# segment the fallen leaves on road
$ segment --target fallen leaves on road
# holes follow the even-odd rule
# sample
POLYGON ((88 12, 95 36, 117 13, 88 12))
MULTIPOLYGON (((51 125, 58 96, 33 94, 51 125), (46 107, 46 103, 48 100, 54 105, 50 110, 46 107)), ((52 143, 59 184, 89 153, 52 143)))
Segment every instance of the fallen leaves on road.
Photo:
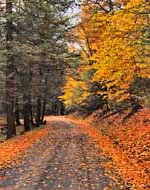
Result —
POLYGON ((38 141, 40 141, 43 136, 47 135, 48 131, 48 127, 44 128, 42 128, 38 130, 38 129, 27 133, 20 136, 18 136, 12 139, 6 141, 1 144, 0 145, 0 169, 2 170, 3 168, 10 167, 14 165, 16 165, 20 163, 21 159, 24 155, 26 150, 32 146, 32 145, 38 141))
MULTIPOLYGON (((92 121, 90 125, 88 119, 88 124, 84 121, 77 120, 81 127, 81 129, 85 131, 88 135, 94 139, 98 146, 103 148, 104 152, 108 155, 114 160, 122 178, 127 182, 130 189, 141 190, 148 190, 150 187, 149 181, 149 177, 150 171, 149 172, 150 164, 149 150, 150 138, 150 114, 149 110, 141 110, 133 116, 127 122, 123 124, 121 116, 119 114, 118 116, 114 115, 106 120, 100 122, 96 128, 92 127, 93 123, 92 121)), ((110 167, 112 166, 107 166, 110 167)))

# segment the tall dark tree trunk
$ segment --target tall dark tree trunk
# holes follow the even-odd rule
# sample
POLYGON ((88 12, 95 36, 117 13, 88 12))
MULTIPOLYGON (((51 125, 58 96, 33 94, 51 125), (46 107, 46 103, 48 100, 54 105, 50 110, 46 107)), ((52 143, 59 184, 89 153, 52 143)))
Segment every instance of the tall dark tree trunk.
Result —
POLYGON ((12 13, 12 1, 10 0, 6 0, 6 13, 8 14, 6 32, 7 57, 6 74, 6 104, 7 122, 7 129, 8 127, 7 134, 7 138, 10 138, 16 135, 15 117, 14 110, 14 98, 15 94, 14 89, 14 60, 12 43, 13 37, 13 30, 12 13))
POLYGON ((34 120, 33 117, 34 119, 33 115, 33 111, 31 99, 31 95, 29 98, 29 109, 30 117, 30 121, 33 127, 34 126, 35 126, 34 120))
POLYGON ((29 96, 28 95, 24 95, 24 104, 23 108, 24 118, 24 127, 25 131, 29 131, 31 129, 30 114, 30 109, 29 100, 29 96))
POLYGON ((41 117, 41 121, 39 122, 44 123, 44 119, 46 107, 46 98, 44 98, 43 103, 41 117))
POLYGON ((31 124, 34 126, 35 125, 33 117, 33 113, 32 104, 29 105, 30 118, 31 124))
MULTIPOLYGON (((42 109, 41 116, 41 124, 46 124, 46 120, 45 122, 44 119, 46 108, 46 102, 47 90, 47 86, 48 82, 47 75, 45 77, 45 87, 44 91, 45 93, 43 101, 42 109)), ((46 59, 44 55, 43 61, 44 60, 46 59)))
POLYGON ((7 118, 7 139, 8 139, 16 135, 16 130, 15 121, 14 106, 13 102, 9 102, 8 104, 8 101, 6 106, 7 118))
POLYGON ((65 115, 65 107, 62 101, 61 103, 61 115, 65 115))
POLYGON ((37 99, 37 104, 36 117, 36 126, 39 127, 40 125, 41 111, 41 99, 39 96, 37 99))
POLYGON ((19 108, 18 99, 16 98, 15 111, 16 124, 17 126, 21 125, 20 118, 20 109, 19 108))
POLYGON ((57 101, 57 115, 61 115, 61 110, 62 106, 60 101, 57 101))

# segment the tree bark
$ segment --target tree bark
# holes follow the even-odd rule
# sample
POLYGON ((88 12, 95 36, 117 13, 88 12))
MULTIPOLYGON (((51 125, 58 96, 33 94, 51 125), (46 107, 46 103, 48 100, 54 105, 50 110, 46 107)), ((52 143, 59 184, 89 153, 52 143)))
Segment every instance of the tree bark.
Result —
POLYGON ((30 117, 30 121, 33 127, 34 126, 35 126, 33 114, 33 110, 31 100, 31 95, 29 98, 29 109, 30 117))
POLYGON ((24 127, 25 131, 30 131, 31 127, 30 116, 30 109, 29 100, 29 96, 25 95, 24 96, 24 106, 23 110, 24 116, 24 127))
POLYGON ((12 16, 12 1, 10 0, 6 0, 6 13, 10 16, 7 18, 6 31, 6 41, 7 57, 6 74, 6 105, 7 123, 7 138, 10 138, 16 135, 15 117, 14 110, 15 109, 14 104, 14 98, 15 94, 14 85, 14 60, 12 43, 13 37, 13 24, 11 16, 12 16))
POLYGON ((37 99, 37 104, 36 117, 36 126, 39 127, 40 125, 41 111, 41 99, 39 96, 37 99))
POLYGON ((21 125, 20 118, 20 111, 18 102, 17 101, 19 100, 16 99, 15 109, 15 113, 16 123, 17 126, 21 125))
POLYGON ((42 125, 44 123, 44 119, 46 107, 46 98, 44 98, 43 103, 42 111, 41 116, 41 121, 40 121, 42 125))

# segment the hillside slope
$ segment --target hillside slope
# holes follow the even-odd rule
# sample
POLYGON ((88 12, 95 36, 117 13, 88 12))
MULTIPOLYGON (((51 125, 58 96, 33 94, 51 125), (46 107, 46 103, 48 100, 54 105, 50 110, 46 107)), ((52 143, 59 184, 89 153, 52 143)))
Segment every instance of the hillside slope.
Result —
POLYGON ((98 117, 98 111, 86 118, 87 126, 84 125, 85 121, 84 121, 82 126, 85 128, 89 135, 97 140, 97 142, 103 149, 106 153, 110 155, 115 162, 118 169, 122 177, 128 185, 129 190, 130 189, 143 190, 141 189, 148 190, 150 187, 149 181, 150 175, 150 117, 150 109, 142 109, 133 114, 131 110, 123 111, 125 112, 106 115, 102 117, 98 117))

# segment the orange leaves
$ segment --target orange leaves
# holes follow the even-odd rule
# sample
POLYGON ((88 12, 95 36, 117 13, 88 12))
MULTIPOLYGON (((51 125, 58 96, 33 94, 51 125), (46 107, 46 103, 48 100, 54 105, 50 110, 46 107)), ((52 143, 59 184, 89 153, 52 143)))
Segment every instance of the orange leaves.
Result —
POLYGON ((1 144, 0 145, 0 169, 7 167, 8 167, 19 164, 22 158, 25 154, 25 151, 32 146, 33 146, 33 144, 39 141, 43 136, 47 135, 48 131, 48 128, 44 128, 44 129, 33 131, 17 137, 7 141, 1 144))
POLYGON ((150 141, 150 109, 143 109, 132 116, 126 123, 122 123, 123 119, 128 112, 123 113, 122 115, 118 114, 111 116, 106 119, 100 121, 97 128, 91 127, 91 122, 93 126, 93 121, 89 120, 90 125, 84 122, 86 121, 79 121, 81 129, 89 135, 94 141, 97 145, 101 147, 106 154, 111 156, 116 165, 117 170, 118 169, 121 176, 124 180, 132 185, 131 189, 136 190, 148 190, 149 188, 150 163, 149 159, 150 141), (111 127, 110 125, 111 122, 111 127))

